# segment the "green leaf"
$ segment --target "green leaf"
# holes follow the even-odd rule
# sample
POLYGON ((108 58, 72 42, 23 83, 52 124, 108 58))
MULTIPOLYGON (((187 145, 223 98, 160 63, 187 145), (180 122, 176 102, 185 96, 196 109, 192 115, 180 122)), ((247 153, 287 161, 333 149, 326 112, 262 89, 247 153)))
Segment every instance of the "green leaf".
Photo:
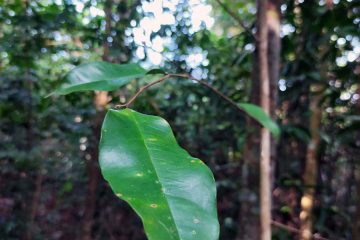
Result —
POLYGON ((266 128, 273 134, 274 138, 278 139, 280 135, 280 129, 276 122, 271 119, 259 106, 253 104, 247 103, 240 103, 239 106, 248 114, 253 118, 259 122, 260 124, 266 128))
POLYGON ((154 75, 159 74, 164 75, 168 74, 163 70, 158 68, 154 69, 152 69, 145 74, 148 75, 154 75))
POLYGON ((306 129, 293 125, 287 124, 282 126, 282 131, 288 133, 288 134, 293 136, 305 142, 305 143, 309 143, 311 138, 310 134, 306 129))
POLYGON ((112 189, 117 196, 130 204, 130 205, 142 219, 147 237, 151 240, 186 240, 190 239, 209 240, 217 240, 219 233, 219 224, 217 219, 216 200, 216 187, 213 175, 207 166, 200 160, 192 157, 178 145, 169 125, 164 119, 155 116, 145 115, 129 109, 122 110, 109 110, 105 118, 102 129, 99 160, 103 176, 110 184, 112 189))
POLYGON ((125 64, 119 65, 106 62, 90 62, 76 67, 68 73, 65 77, 67 83, 54 92, 47 96, 56 95, 65 95, 74 92, 90 90, 97 90, 110 91, 115 90, 124 85, 128 83, 135 78, 144 76, 146 72, 143 68, 136 64, 125 64))

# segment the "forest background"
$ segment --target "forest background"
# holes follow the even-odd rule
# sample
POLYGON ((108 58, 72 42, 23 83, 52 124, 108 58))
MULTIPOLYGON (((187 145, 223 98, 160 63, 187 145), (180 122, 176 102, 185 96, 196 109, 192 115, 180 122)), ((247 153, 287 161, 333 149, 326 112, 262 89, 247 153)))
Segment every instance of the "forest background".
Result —
MULTIPOLYGON (((236 102, 250 102, 260 105, 259 80, 259 60, 257 56, 258 28, 257 5, 255 1, 205 0, 174 1, 162 0, 149 1, 143 0, 1 0, 0 5, 0 239, 145 239, 140 220, 127 204, 116 197, 101 176, 97 164, 97 129, 101 123, 102 110, 120 102, 126 102, 139 88, 142 83, 134 81, 127 87, 111 93, 97 93, 85 92, 44 98, 64 82, 64 74, 81 63, 101 60, 116 63, 136 62, 148 69, 158 66, 171 73, 188 73, 211 84, 236 102)), ((271 115, 282 129, 279 141, 272 140, 272 234, 274 239, 299 239, 304 228, 311 229, 313 239, 360 239, 360 2, 355 0, 269 0, 267 4, 268 46, 268 67, 270 71, 271 115), (303 220, 304 211, 311 215, 311 221, 303 220), (311 199, 313 205, 306 210, 306 199, 311 199)), ((193 82, 179 79, 167 82, 150 89, 137 99, 133 108, 144 113, 160 115, 169 121, 181 146, 204 161, 214 171, 218 192, 218 210, 221 227, 221 239, 258 239, 260 234, 259 173, 259 126, 213 93, 193 82)))

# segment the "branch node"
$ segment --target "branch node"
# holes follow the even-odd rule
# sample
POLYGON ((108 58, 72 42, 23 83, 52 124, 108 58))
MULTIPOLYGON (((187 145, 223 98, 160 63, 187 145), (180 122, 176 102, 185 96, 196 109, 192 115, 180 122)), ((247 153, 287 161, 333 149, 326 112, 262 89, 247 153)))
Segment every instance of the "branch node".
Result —
POLYGON ((119 109, 124 109, 128 108, 128 104, 118 104, 114 106, 116 107, 114 108, 119 109))

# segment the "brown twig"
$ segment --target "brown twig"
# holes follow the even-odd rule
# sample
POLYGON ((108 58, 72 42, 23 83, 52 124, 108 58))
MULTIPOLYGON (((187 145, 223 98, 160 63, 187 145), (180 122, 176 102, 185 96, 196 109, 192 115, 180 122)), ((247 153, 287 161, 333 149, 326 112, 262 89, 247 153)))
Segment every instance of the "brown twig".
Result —
POLYGON ((257 40, 257 37, 252 31, 243 21, 240 17, 239 15, 238 15, 234 12, 224 3, 220 0, 215 0, 223 9, 225 11, 235 20, 238 24, 256 40, 257 40))
POLYGON ((117 108, 126 108, 134 102, 139 95, 147 89, 154 85, 155 85, 170 78, 172 76, 169 74, 153 82, 147 84, 140 88, 135 94, 128 102, 124 104, 120 104, 115 106, 117 108))
MULTIPOLYGON (((295 233, 296 234, 300 234, 301 232, 302 231, 298 229, 284 224, 273 220, 271 222, 272 225, 285 230, 289 232, 295 233)), ((317 240, 329 240, 326 238, 322 237, 315 234, 313 234, 312 237, 312 239, 317 240)))
POLYGON ((136 46, 141 47, 143 47, 145 51, 147 49, 148 49, 156 53, 161 54, 163 58, 164 58, 168 61, 170 62, 174 62, 175 61, 169 58, 164 55, 164 52, 163 52, 156 50, 151 46, 146 45, 146 44, 144 41, 143 44, 139 44, 136 46))
POLYGON ((41 199, 43 178, 44 176, 42 172, 42 168, 41 170, 40 168, 39 173, 36 178, 34 195, 33 195, 31 207, 30 218, 28 224, 27 222, 25 237, 26 240, 30 240, 33 238, 34 230, 34 225, 36 218, 36 216, 40 202, 41 199))
POLYGON ((211 90, 222 98, 229 103, 235 107, 238 111, 243 112, 245 111, 237 105, 234 101, 224 94, 212 86, 208 83, 202 80, 197 79, 190 75, 186 74, 168 74, 163 77, 157 80, 147 84, 140 88, 135 94, 127 103, 114 106, 117 108, 128 108, 136 99, 139 95, 147 89, 154 85, 155 85, 164 81, 171 78, 178 78, 189 79, 199 83, 207 88, 211 90))

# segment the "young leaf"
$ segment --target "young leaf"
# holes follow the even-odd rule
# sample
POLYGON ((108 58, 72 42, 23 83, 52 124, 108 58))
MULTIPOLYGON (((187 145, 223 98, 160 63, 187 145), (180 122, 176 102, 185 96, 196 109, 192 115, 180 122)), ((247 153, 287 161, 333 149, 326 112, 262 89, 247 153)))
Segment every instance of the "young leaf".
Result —
POLYGON ((310 133, 305 129, 295 125, 288 124, 282 126, 282 131, 288 133, 288 134, 297 138, 300 140, 304 141, 305 143, 309 143, 311 139, 310 133))
POLYGON ((200 160, 192 157, 178 145, 169 125, 164 119, 155 116, 145 115, 129 109, 122 110, 109 110, 105 118, 102 129, 99 160, 103 176, 110 184, 112 189, 117 196, 130 204, 130 205, 142 219, 147 237, 151 240, 183 240, 196 239, 217 240, 219 235, 219 224, 217 219, 216 200, 216 188, 213 175, 207 166, 200 160))
POLYGON ((164 70, 157 68, 153 69, 152 69, 147 72, 146 75, 155 75, 159 74, 161 75, 165 75, 167 74, 164 70))
POLYGON ((89 63, 83 64, 71 70, 65 77, 67 83, 54 92, 48 95, 65 95, 74 92, 89 90, 96 90, 111 91, 116 89, 126 84, 135 78, 144 76, 146 72, 143 68, 136 64, 125 64, 119 65, 106 62, 93 62, 89 63))
POLYGON ((247 103, 240 103, 239 106, 248 114, 256 120, 262 125, 270 131, 276 139, 278 139, 280 135, 280 129, 279 127, 260 107, 253 104, 247 103))

